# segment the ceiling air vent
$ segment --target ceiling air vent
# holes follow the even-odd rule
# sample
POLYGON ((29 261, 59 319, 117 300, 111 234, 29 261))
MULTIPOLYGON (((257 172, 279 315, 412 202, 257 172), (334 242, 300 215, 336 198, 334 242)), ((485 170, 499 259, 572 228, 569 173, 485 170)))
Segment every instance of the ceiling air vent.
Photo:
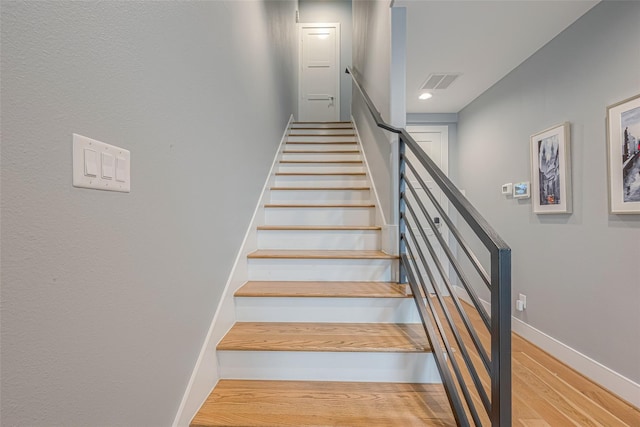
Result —
POLYGON ((440 90, 447 89, 460 75, 460 73, 434 73, 428 76, 426 81, 421 88, 423 90, 440 90))

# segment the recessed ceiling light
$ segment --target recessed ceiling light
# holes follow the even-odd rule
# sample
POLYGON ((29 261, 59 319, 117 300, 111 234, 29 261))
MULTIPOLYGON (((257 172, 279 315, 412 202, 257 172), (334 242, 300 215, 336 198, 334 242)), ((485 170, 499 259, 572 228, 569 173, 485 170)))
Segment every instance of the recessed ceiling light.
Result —
POLYGON ((423 93, 419 96, 420 101, 421 100, 426 100, 432 98, 433 95, 431 93, 427 92, 423 93))

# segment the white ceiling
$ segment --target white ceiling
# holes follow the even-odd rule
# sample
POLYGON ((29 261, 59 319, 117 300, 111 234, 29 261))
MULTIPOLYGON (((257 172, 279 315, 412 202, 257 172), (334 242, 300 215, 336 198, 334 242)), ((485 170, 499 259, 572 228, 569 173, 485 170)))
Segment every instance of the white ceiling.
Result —
POLYGON ((407 113, 450 113, 459 111, 538 50, 599 2, 582 0, 522 1, 511 0, 493 1, 466 1, 396 0, 394 5, 407 7, 407 113), (425 101, 418 100, 421 88, 429 74, 438 72, 457 73, 462 74, 447 90, 433 91, 433 98, 425 101))

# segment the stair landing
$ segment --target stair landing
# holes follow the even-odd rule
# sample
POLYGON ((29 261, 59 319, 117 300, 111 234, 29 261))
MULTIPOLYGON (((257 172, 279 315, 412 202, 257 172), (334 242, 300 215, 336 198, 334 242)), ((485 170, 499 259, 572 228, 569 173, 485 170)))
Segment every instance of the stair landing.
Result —
POLYGON ((418 426, 455 426, 443 387, 439 384, 364 383, 352 382, 273 381, 221 380, 191 423, 191 427, 228 426, 339 426, 361 427, 418 426))

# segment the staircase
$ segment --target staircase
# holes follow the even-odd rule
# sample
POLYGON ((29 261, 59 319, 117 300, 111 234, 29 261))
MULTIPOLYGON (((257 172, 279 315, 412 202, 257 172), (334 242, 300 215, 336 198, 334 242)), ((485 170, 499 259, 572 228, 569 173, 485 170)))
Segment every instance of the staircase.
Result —
POLYGON ((413 301, 404 293, 404 287, 392 282, 397 274, 397 258, 380 251, 381 234, 370 184, 352 123, 293 123, 276 172, 275 184, 270 189, 271 200, 265 206, 265 222, 257 230, 258 249, 248 255, 249 279, 235 294, 236 323, 217 345, 220 381, 192 421, 191 426, 304 426, 317 425, 370 426, 455 425, 427 340, 413 301))

